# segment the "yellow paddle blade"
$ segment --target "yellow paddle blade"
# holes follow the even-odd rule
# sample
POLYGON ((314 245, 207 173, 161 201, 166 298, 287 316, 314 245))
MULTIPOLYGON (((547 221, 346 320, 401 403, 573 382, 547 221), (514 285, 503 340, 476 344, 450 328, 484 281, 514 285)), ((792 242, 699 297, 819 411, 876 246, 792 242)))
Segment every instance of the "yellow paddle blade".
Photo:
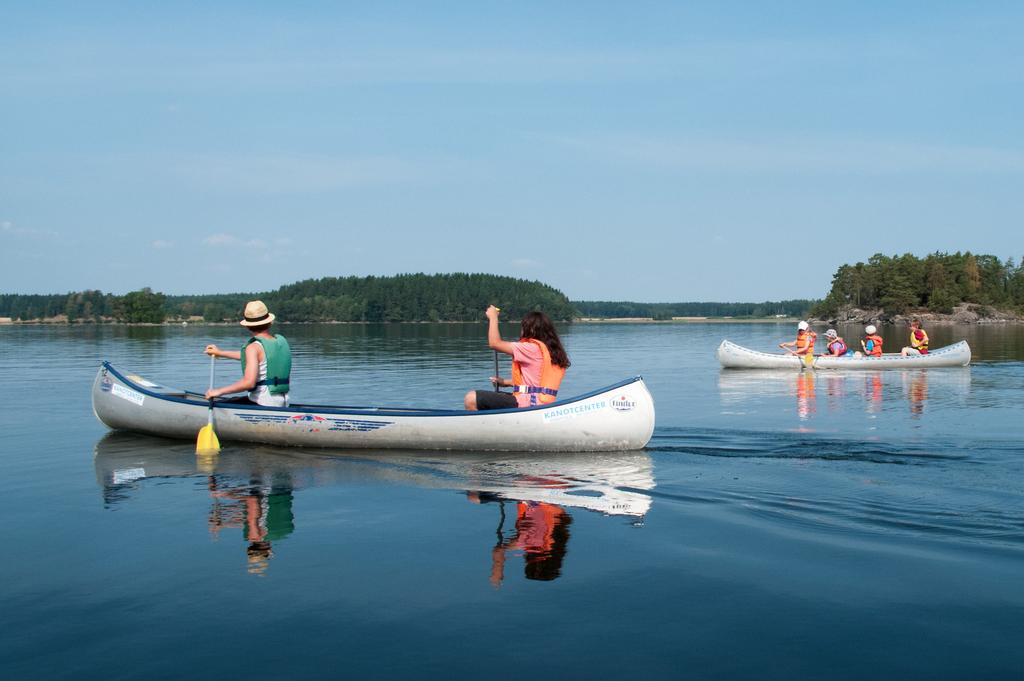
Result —
POLYGON ((206 454, 219 452, 220 446, 216 433, 214 431, 212 424, 208 424, 199 431, 197 439, 196 454, 206 454))
POLYGON ((803 359, 805 366, 809 367, 813 366, 814 358, 813 354, 809 353, 803 355, 803 359))

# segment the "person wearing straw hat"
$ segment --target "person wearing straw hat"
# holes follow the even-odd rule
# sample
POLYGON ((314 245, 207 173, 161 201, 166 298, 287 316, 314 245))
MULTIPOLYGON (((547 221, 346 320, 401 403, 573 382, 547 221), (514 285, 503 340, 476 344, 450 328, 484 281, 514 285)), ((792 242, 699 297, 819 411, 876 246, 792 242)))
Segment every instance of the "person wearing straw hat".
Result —
POLYGON ((224 395, 246 391, 248 401, 265 406, 288 406, 292 357, 289 344, 283 336, 271 334, 269 330, 275 317, 261 300, 247 302, 241 323, 252 335, 239 351, 223 350, 212 344, 206 346, 205 353, 211 356, 241 361, 243 377, 234 383, 220 388, 212 388, 204 394, 208 400, 224 395))

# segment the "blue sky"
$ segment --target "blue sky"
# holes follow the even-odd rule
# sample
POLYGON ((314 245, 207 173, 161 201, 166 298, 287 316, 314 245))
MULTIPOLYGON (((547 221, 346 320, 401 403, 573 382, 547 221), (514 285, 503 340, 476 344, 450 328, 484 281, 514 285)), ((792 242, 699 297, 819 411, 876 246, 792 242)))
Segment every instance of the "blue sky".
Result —
POLYGON ((0 15, 0 292, 60 292, 92 288, 119 293, 146 286, 173 294, 264 290, 309 277, 451 271, 490 272, 549 282, 574 299, 753 300, 823 296, 837 267, 874 254, 966 250, 1018 258, 1024 255, 1024 3, 862 2, 846 3, 530 3, 453 2, 365 3, 5 3, 0 15))

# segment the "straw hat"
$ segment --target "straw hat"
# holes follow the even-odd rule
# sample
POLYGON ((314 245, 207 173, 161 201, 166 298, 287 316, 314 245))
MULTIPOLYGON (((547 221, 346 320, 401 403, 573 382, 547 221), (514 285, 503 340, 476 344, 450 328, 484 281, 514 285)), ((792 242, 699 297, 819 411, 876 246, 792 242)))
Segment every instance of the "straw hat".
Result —
POLYGON ((268 324, 274 321, 275 315, 269 312, 266 306, 261 300, 247 302, 244 312, 244 319, 239 323, 243 326, 250 327, 268 324))

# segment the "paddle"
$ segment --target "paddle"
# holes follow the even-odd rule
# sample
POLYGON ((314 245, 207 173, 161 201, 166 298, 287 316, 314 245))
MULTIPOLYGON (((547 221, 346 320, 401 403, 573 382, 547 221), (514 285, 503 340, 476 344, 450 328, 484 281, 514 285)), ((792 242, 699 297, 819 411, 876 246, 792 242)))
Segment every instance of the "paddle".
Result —
MULTIPOLYGON (((502 392, 499 380, 500 379, 499 362, 499 354, 497 350, 494 350, 494 356, 495 376, 494 385, 496 392, 502 392)), ((500 308, 496 306, 494 308, 500 312, 500 308)))
POLYGON ((809 352, 805 354, 800 355, 793 350, 780 343, 779 347, 785 350, 788 354, 796 356, 801 360, 801 371, 805 368, 813 368, 815 360, 814 354, 809 352))
MULTIPOLYGON (((209 400, 209 417, 208 424, 200 429, 197 439, 196 454, 215 454, 219 452, 220 448, 219 441, 213 427, 213 400, 209 400)), ((209 386, 211 390, 214 384, 215 366, 216 356, 211 354, 210 384, 209 386)))

